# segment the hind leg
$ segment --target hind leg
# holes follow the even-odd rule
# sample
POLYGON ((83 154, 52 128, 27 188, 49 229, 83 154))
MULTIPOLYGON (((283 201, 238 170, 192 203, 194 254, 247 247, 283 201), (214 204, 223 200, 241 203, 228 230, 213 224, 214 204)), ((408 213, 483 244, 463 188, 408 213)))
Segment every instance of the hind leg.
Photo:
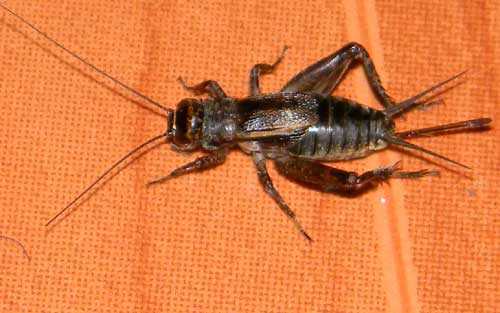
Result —
POLYGON ((364 47, 358 43, 354 42, 348 44, 339 50, 304 69, 295 76, 285 85, 281 91, 286 92, 315 92, 329 94, 333 91, 342 79, 354 61, 361 62, 369 84, 384 107, 392 107, 394 102, 384 89, 381 82, 372 60, 364 47))
POLYGON ((387 167, 383 167, 360 174, 330 167, 320 163, 312 161, 288 157, 275 160, 278 171, 290 179, 303 183, 326 192, 349 192, 362 190, 368 186, 376 184, 387 180, 391 178, 418 178, 426 176, 434 176, 439 173, 435 171, 424 170, 409 172, 398 171, 397 169, 399 162, 387 167))

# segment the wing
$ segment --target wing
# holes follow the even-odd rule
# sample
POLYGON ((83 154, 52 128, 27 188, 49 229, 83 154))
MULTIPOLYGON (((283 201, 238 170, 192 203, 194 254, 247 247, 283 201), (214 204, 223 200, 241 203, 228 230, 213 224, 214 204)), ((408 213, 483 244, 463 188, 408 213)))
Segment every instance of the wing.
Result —
POLYGON ((302 135, 305 129, 313 125, 319 121, 319 104, 317 99, 311 95, 307 94, 293 93, 275 93, 250 97, 239 100, 238 105, 239 121, 237 135, 237 140, 257 140, 265 138, 278 137, 289 137, 291 138, 302 135))

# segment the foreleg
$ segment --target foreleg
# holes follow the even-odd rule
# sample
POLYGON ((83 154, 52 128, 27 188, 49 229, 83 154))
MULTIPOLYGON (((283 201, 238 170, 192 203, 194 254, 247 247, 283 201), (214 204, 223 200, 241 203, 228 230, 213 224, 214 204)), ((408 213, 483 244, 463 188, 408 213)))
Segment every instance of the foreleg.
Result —
POLYGON ((283 59, 288 48, 289 47, 285 46, 282 51, 280 55, 273 64, 257 64, 253 66, 250 72, 250 95, 254 96, 260 94, 260 76, 263 74, 270 74, 283 59))
POLYGON ((176 169, 166 176, 147 183, 146 185, 148 186, 161 183, 169 179, 177 177, 186 174, 214 167, 221 164, 225 161, 226 155, 226 151, 218 151, 206 156, 200 157, 195 160, 176 169))

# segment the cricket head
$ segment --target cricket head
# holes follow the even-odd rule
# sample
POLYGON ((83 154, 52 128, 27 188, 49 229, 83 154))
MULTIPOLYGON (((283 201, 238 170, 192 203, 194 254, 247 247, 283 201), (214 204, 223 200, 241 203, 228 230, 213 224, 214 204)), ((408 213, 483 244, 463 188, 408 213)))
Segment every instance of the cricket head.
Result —
POLYGON ((203 115, 204 111, 202 101, 195 99, 188 98, 181 100, 177 106, 174 114, 173 109, 167 119, 167 137, 172 139, 173 146, 178 150, 187 151, 193 150, 199 147, 200 142, 202 135, 203 115))

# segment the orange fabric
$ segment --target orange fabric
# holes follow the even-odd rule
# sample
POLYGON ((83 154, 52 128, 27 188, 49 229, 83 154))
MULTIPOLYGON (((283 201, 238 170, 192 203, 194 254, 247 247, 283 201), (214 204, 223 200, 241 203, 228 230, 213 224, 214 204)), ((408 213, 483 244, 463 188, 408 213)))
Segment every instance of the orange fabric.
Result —
MULTIPOLYGON (((29 1, 2 2, 68 47, 104 70, 170 108, 187 95, 175 79, 181 75, 191 84, 208 78, 217 79, 229 95, 244 96, 248 91, 248 72, 253 63, 274 61, 285 44, 291 47, 275 74, 264 78, 261 85, 265 91, 276 90, 299 70, 353 40, 366 45, 390 94, 402 100, 464 69, 471 69, 463 83, 443 94, 446 104, 434 107, 428 112, 416 111, 397 121, 401 130, 488 116, 495 119, 492 130, 419 139, 415 142, 471 166, 473 171, 464 171, 427 157, 395 150, 382 152, 361 160, 334 165, 361 172, 402 159, 404 169, 440 168, 441 177, 391 182, 355 198, 324 194, 298 186, 270 170, 277 187, 315 241, 309 246, 260 186, 251 160, 239 151, 233 151, 224 165, 213 170, 185 176, 148 189, 143 184, 198 156, 179 154, 162 145, 137 158, 79 205, 49 232, 43 225, 111 164, 135 146, 165 129, 165 120, 146 104, 137 105, 116 93, 124 91, 85 67, 2 11, 0 18, 0 121, 1 125, 0 234, 23 241, 31 257, 30 263, 13 241, 0 238, 0 312, 496 312, 500 306, 500 224, 498 203, 500 134, 495 124, 499 120, 500 62, 500 7, 498 2, 442 1, 330 1, 310 3, 303 1, 216 1, 203 3, 178 1, 29 1)), ((348 76, 336 93, 378 107, 359 67, 348 76)))

